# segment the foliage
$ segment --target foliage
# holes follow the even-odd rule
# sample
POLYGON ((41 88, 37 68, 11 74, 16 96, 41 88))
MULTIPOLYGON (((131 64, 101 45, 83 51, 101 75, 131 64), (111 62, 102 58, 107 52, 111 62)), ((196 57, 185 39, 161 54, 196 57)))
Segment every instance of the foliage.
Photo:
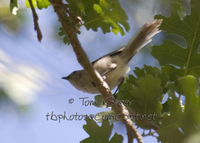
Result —
MULTIPOLYGON (((121 87, 117 95, 118 99, 122 101, 128 100, 131 101, 130 109, 141 115, 151 115, 155 112, 156 116, 155 120, 150 121, 161 128, 148 135, 153 135, 154 132, 158 133, 158 141, 171 143, 172 142, 178 143, 182 142, 195 133, 200 131, 200 100, 199 96, 200 58, 199 52, 200 38, 200 12, 199 1, 191 0, 191 15, 187 15, 184 8, 178 3, 171 3, 171 14, 168 18, 162 15, 156 15, 154 19, 164 19, 160 28, 168 34, 173 34, 182 38, 186 42, 187 46, 186 48, 182 47, 178 42, 173 39, 171 40, 165 40, 163 44, 159 46, 151 46, 151 52, 152 56, 157 59, 161 67, 162 68, 153 67, 144 65, 144 68, 140 69, 136 67, 134 71, 134 75, 129 75, 125 82, 121 87), (182 96, 186 98, 184 103, 180 102, 180 97, 182 96), (166 102, 162 104, 163 97, 168 97, 166 102)), ((144 129, 148 129, 149 128, 134 117, 134 121, 137 126, 144 129)))
POLYGON ((196 95, 198 89, 197 87, 197 83, 196 79, 192 76, 189 75, 185 77, 181 77, 179 80, 183 88, 185 95, 186 99, 186 103, 183 109, 182 105, 179 100, 175 95, 174 93, 169 92, 169 94, 168 94, 170 98, 168 100, 170 111, 170 115, 168 114, 163 114, 163 118, 162 123, 159 130, 155 131, 159 134, 158 139, 159 140, 163 142, 181 142, 191 135, 199 131, 200 126, 200 122, 199 101, 200 101, 199 96, 196 95))
POLYGON ((119 136, 116 132, 114 135, 109 141, 109 137, 110 138, 113 126, 113 125, 114 124, 110 125, 108 120, 104 120, 102 123, 102 125, 100 128, 94 120, 86 120, 87 124, 83 126, 84 130, 90 135, 90 137, 85 139, 80 142, 81 143, 121 143, 123 140, 123 138, 120 134, 119 136))
POLYGON ((101 28, 104 34, 112 31, 113 32, 116 34, 120 33, 120 34, 124 35, 125 33, 123 27, 124 27, 126 31, 128 31, 130 27, 129 26, 128 21, 127 23, 128 18, 125 12, 122 8, 118 0, 95 0, 91 1, 79 0, 76 1, 72 0, 66 0, 68 3, 69 10, 76 15, 81 17, 84 22, 84 26, 88 29, 87 30, 91 29, 95 31, 97 31, 98 28, 101 28))
MULTIPOLYGON (((112 31, 116 36, 119 32, 121 35, 125 35, 125 30, 128 32, 130 28, 128 22, 127 23, 128 18, 125 12, 121 6, 118 0, 94 0, 90 1, 82 0, 75 0, 77 1, 71 0, 65 0, 68 4, 69 11, 75 15, 81 17, 83 24, 86 28, 88 30, 92 29, 93 31, 97 31, 99 27, 103 31, 104 35, 106 33, 108 33, 112 31)), ((65 36, 63 40, 65 43, 69 44, 69 39, 65 36)), ((66 34, 62 32, 62 28, 59 34, 61 36, 66 34)))
MULTIPOLYGON (((33 3, 34 8, 36 8, 36 5, 39 9, 46 8, 50 5, 50 2, 47 0, 32 0, 32 5, 33 3)), ((25 0, 27 8, 29 8, 30 7, 29 0, 25 0)))
POLYGON ((198 52, 198 50, 200 35, 199 23, 200 19, 200 10, 198 6, 198 2, 194 0, 192 0, 191 3, 191 15, 186 15, 188 16, 183 17, 185 14, 184 8, 182 8, 180 4, 176 3, 172 4, 171 3, 172 13, 170 17, 164 17, 160 15, 155 16, 156 20, 162 18, 164 22, 160 27, 161 30, 165 30, 168 34, 175 34, 180 36, 183 37, 187 44, 187 48, 185 49, 177 44, 173 41, 165 41, 163 45, 161 46, 156 46, 152 47, 152 51, 151 53, 159 62, 166 74, 167 73, 169 77, 171 82, 173 82, 173 84, 169 87, 173 88, 176 88, 174 90, 180 94, 182 93, 181 89, 179 81, 178 83, 178 78, 183 77, 187 75, 192 75, 198 79, 200 75, 200 64, 198 61, 200 60, 200 56, 198 52))

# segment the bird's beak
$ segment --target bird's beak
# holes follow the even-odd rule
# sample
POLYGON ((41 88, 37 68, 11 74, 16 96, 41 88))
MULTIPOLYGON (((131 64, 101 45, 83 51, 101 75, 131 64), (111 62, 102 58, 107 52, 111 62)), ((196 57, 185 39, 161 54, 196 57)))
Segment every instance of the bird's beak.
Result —
POLYGON ((69 76, 65 77, 62 77, 62 79, 69 80, 69 76))

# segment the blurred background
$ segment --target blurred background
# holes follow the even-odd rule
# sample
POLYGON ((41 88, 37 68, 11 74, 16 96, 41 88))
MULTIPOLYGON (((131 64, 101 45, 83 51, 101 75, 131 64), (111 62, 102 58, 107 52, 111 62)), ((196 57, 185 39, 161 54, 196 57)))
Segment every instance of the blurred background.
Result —
MULTIPOLYGON (((81 97, 88 97, 87 100, 94 100, 94 95, 82 92, 77 90, 70 84, 66 81, 60 78, 66 76, 75 70, 83 69, 78 63, 71 46, 65 45, 62 41, 63 37, 59 37, 58 33, 60 25, 57 16, 51 6, 46 9, 40 10, 36 9, 39 19, 39 23, 43 36, 42 42, 39 44, 34 28, 31 10, 26 8, 24 1, 19 1, 19 9, 17 15, 11 15, 9 8, 9 1, 5 0, 1 0, 0 3, 0 138, 2 143, 22 143, 65 142, 79 142, 89 136, 83 129, 82 126, 87 123, 83 120, 79 121, 74 120, 70 121, 64 120, 59 121, 47 120, 46 115, 53 113, 56 115, 63 114, 66 110, 66 116, 77 114, 87 115, 105 111, 110 109, 99 108, 92 106, 86 106, 82 105, 81 97), (71 105, 69 101, 72 97, 74 101, 71 105)), ((100 57, 127 44, 138 30, 145 22, 152 21, 155 14, 159 14, 170 15, 169 1, 149 0, 150 1, 142 0, 119 0, 122 6, 127 13, 131 30, 124 36, 112 34, 114 33, 103 34, 100 28, 98 32, 88 31, 82 26, 80 32, 79 39, 91 62, 100 57)), ((165 33, 163 32, 154 37, 152 42, 142 49, 130 62, 131 69, 130 74, 133 74, 132 70, 136 67, 142 68, 144 64, 155 66, 159 66, 156 60, 150 54, 150 45, 155 44, 161 44, 166 37, 165 33)), ((122 123, 116 121, 112 135, 116 132, 124 136, 124 142, 127 142, 126 135, 126 129, 122 123)), ((156 138, 145 137, 143 142, 157 142, 156 138)), ((183 5, 189 13, 188 0, 183 5)))

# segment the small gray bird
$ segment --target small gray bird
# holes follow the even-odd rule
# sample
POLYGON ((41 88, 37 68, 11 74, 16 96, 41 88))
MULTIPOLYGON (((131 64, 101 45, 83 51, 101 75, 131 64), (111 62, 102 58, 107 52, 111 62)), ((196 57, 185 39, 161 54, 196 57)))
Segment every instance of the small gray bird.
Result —
MULTIPOLYGON (((118 86, 118 87, 123 83, 125 75, 129 72, 130 68, 128 64, 128 63, 132 58, 141 48, 153 40, 151 38, 156 34, 160 32, 158 28, 162 22, 162 19, 159 20, 155 20, 151 22, 144 24, 140 30, 127 46, 119 49, 108 54, 92 62, 92 64, 95 70, 99 72, 99 73, 107 83, 111 90, 118 86)), ((61 78, 67 80, 76 88, 84 92, 93 93, 99 93, 98 89, 97 88, 91 78, 89 74, 83 69, 84 70, 80 70, 72 72, 69 76, 61 78)))

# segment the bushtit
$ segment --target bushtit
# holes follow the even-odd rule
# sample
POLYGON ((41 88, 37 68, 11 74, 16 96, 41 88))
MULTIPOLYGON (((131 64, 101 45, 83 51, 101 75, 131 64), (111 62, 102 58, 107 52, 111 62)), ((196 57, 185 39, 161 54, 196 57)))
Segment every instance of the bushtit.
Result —
MULTIPOLYGON (((158 20, 155 20, 151 22, 144 24, 140 30, 127 46, 119 49, 108 54, 92 62, 92 65, 96 71, 100 72, 99 73, 107 83, 111 90, 121 83, 123 82, 125 75, 129 72, 130 68, 128 64, 128 63, 132 58, 141 48, 153 40, 151 38, 156 34, 160 32, 158 28, 162 22, 162 19, 158 20)), ((62 78, 65 79, 69 81, 75 88, 84 92, 93 93, 99 93, 98 89, 97 88, 89 75, 84 69, 82 70, 75 71, 66 77, 62 78)))

